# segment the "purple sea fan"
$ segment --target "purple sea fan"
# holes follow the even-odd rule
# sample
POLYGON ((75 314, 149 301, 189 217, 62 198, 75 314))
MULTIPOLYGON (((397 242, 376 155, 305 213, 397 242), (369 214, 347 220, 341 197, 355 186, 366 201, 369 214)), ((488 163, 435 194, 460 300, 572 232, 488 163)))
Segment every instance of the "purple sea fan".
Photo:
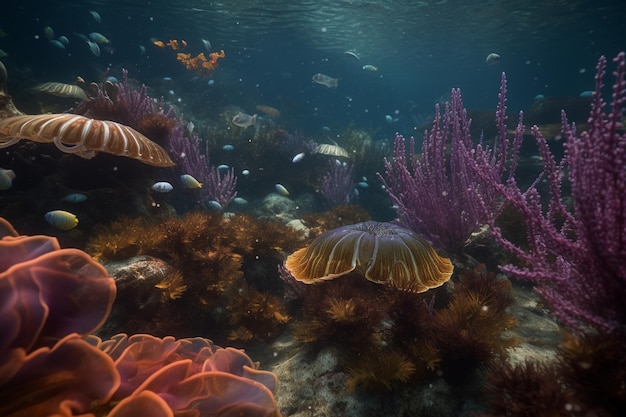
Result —
POLYGON ((602 82, 607 60, 601 56, 597 67, 596 84, 589 122, 590 130, 577 136, 574 124, 569 125, 563 112, 562 116, 563 130, 566 141, 566 154, 561 163, 557 164, 537 126, 533 126, 532 130, 541 151, 544 162, 544 176, 549 182, 551 195, 546 211, 541 204, 541 196, 534 184, 525 192, 520 191, 512 179, 505 187, 496 185, 502 194, 524 217, 528 235, 528 248, 524 249, 508 241, 497 227, 493 229, 494 236, 522 262, 524 266, 507 265, 503 270, 536 283, 538 292, 545 296, 555 314, 569 330, 579 334, 586 332, 590 327, 606 332, 626 333, 626 190, 626 136, 622 120, 626 98, 626 61, 623 51, 614 60, 617 64, 610 112, 604 113, 606 104, 601 96, 602 82), (562 172, 566 172, 572 190, 573 210, 568 210, 561 192, 562 172))
POLYGON ((505 104, 506 80, 503 74, 497 116, 500 134, 498 147, 491 148, 473 143, 470 132, 470 121, 463 106, 460 90, 452 89, 450 101, 442 115, 438 104, 430 133, 425 131, 421 157, 415 156, 415 139, 410 137, 407 156, 406 141, 400 134, 396 135, 392 160, 385 159, 385 176, 378 175, 393 203, 397 205, 400 221, 413 230, 423 235, 437 247, 444 250, 451 256, 462 257, 464 247, 478 230, 500 211, 500 198, 490 185, 493 180, 499 183, 507 165, 512 173, 515 168, 518 143, 522 133, 518 131, 510 161, 507 154, 509 145, 505 125, 505 104))

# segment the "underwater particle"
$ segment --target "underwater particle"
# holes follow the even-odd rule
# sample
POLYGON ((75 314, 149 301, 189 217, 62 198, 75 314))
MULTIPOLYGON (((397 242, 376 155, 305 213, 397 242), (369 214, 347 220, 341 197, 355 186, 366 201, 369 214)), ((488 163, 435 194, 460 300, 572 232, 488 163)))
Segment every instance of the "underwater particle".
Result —
POLYGON ((150 188, 154 191, 162 193, 166 193, 171 191, 173 190, 173 186, 168 182, 164 181, 160 181, 153 184, 150 188))
POLYGON ((99 44, 103 44, 110 43, 109 39, 107 38, 103 35, 98 32, 92 32, 90 33, 89 34, 89 38, 94 42, 99 44))
POLYGON ((245 198, 239 197, 235 197, 233 200, 234 203, 240 205, 244 205, 248 203, 248 202, 245 198))
POLYGON ((301 162, 304 158, 306 153, 302 152, 300 153, 299 153, 292 158, 292 163, 297 163, 301 162))
POLYGON ((76 215, 70 212, 62 210, 53 210, 45 213, 44 217, 47 222, 53 226, 58 229, 67 231, 72 229, 76 227, 79 223, 78 219, 76 215))
POLYGON ((401 290, 419 293, 441 286, 450 279, 454 268, 450 260, 439 256, 426 239, 410 230, 394 224, 368 221, 345 226, 330 230, 317 237, 310 245, 291 254, 285 262, 285 267, 297 280, 306 284, 312 284, 334 279, 356 270, 368 280, 380 284, 384 284, 401 290))
POLYGON ((100 14, 97 11, 91 10, 89 12, 92 17, 97 23, 101 23, 101 18, 100 14))
POLYGON ((207 207, 210 209, 217 211, 222 211, 223 209, 222 205, 218 202, 214 200, 211 200, 207 202, 207 207))
POLYGON ((368 64, 367 64, 362 67, 363 70, 373 72, 377 72, 378 70, 379 69, 375 66, 368 64))
POLYGON ((62 202, 63 201, 71 203, 79 203, 83 202, 87 200, 87 196, 85 194, 79 193, 73 193, 67 195, 62 198, 62 202))
POLYGON ((290 194, 288 190, 282 184, 278 183, 275 186, 276 191, 281 195, 286 196, 287 196, 290 194))
POLYGON ((213 86, 215 84, 215 80, 211 79, 207 81, 208 86, 213 86))
POLYGON ((330 132, 331 128, 330 130, 330 127, 326 126, 322 126, 322 131, 326 133, 330 132))
POLYGON ((338 85, 338 80, 337 78, 333 78, 327 75, 320 73, 318 73, 312 76, 312 82, 322 85, 323 85, 329 88, 336 88, 338 85))
POLYGON ((243 169, 245 170, 242 170, 241 174, 245 176, 248 176, 250 173, 251 172, 247 169, 243 169))
POLYGON ((228 151, 232 151, 234 150, 234 146, 230 144, 227 144, 222 147, 223 150, 228 151))
POLYGON ((234 124, 239 127, 246 128, 255 125, 257 120, 257 114, 251 115, 245 113, 239 112, 233 117, 232 122, 234 124))
POLYGON ((9 189, 12 185, 12 181, 16 178, 16 176, 13 170, 9 170, 1 168, 0 169, 0 190, 5 190, 9 189))
POLYGON ((165 76, 161 79, 166 82, 172 81, 172 78, 168 76, 165 76))
POLYGON ((202 188, 202 183, 201 183, 196 179, 192 176, 188 174, 184 174, 180 176, 181 183, 182 182, 187 188, 191 188, 193 189, 198 188, 202 188))
POLYGON ((485 60, 486 63, 490 65, 493 65, 498 63, 500 59, 500 55, 496 53, 492 53, 488 54, 485 60))

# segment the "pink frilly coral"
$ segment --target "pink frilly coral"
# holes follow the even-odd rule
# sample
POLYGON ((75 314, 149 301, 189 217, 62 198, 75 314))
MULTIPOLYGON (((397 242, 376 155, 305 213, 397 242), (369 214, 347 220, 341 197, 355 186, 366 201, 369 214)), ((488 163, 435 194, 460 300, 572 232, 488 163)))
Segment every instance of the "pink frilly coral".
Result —
POLYGON ((144 415, 157 416, 280 416, 273 396, 277 383, 275 375, 270 372, 258 370, 258 365, 240 350, 220 347, 203 338, 176 340, 172 337, 158 338, 148 335, 127 336, 122 334, 105 341, 91 334, 101 326, 109 315, 116 293, 114 280, 109 277, 105 269, 79 249, 61 249, 56 239, 45 236, 19 236, 7 222, 0 218, 0 340, 0 415, 5 416, 131 416, 144 415))

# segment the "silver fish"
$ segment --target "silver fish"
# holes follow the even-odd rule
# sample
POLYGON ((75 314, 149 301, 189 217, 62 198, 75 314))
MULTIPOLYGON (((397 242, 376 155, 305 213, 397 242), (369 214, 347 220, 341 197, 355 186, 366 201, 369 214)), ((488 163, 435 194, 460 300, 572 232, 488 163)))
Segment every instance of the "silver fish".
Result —
POLYGON ((150 188, 154 191, 162 193, 166 193, 172 191, 173 187, 169 182, 161 181, 162 182, 157 182, 153 184, 150 188))
POLYGON ((244 128, 255 125, 257 120, 257 116, 256 114, 252 115, 253 116, 243 113, 240 112, 234 116, 231 122, 237 126, 244 128))
POLYGON ((486 63, 490 65, 493 65, 499 62, 500 58, 500 55, 496 53, 490 53, 486 58, 486 63))
POLYGON ((91 52, 96 56, 99 57, 101 52, 100 48, 98 44, 89 40, 86 41, 89 47, 91 52))
POLYGON ((327 75, 320 73, 318 73, 314 75, 313 74, 312 81, 318 84, 324 85, 329 88, 336 88, 338 85, 338 80, 337 78, 333 78, 327 75))

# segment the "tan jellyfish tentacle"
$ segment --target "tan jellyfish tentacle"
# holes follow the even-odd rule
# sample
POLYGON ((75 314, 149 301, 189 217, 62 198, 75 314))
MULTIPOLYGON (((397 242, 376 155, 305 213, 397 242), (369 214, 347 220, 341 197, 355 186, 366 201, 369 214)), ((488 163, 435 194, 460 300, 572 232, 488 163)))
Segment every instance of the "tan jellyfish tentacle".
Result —
MULTIPOLYGON (((57 135, 53 138, 53 142, 57 148, 63 152, 75 154, 83 153, 89 151, 84 146, 84 142, 90 127, 93 120, 89 118, 84 124, 80 136, 79 135, 80 140, 75 144, 71 146, 66 145, 62 143, 64 133, 67 128, 72 125, 75 121, 84 119, 80 116, 75 116, 66 121, 59 127, 57 135)), ((47 124, 52 122, 56 119, 54 118, 41 125, 40 130, 41 133, 47 124)))
POLYGON ((5 148, 13 145, 17 143, 22 139, 18 137, 7 137, 6 139, 2 137, 0 137, 0 148, 5 148))

